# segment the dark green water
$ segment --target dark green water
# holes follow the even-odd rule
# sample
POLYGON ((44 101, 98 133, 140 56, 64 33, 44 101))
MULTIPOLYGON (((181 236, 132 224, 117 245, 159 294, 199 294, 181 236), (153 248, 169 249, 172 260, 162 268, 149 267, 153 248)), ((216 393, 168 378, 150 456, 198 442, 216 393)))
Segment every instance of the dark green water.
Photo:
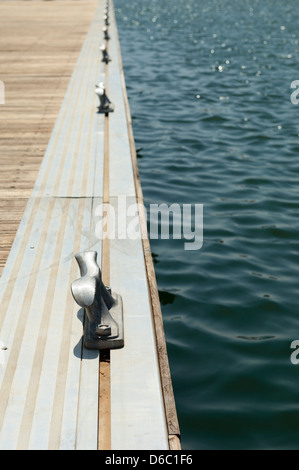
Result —
POLYGON ((299 205, 299 107, 291 103, 291 82, 299 78, 299 10, 297 1, 259 0, 114 0, 133 126, 145 203, 200 203, 204 205, 204 245, 199 251, 185 251, 183 240, 151 240, 162 306, 169 357, 184 449, 299 449, 299 367, 290 362, 290 343, 299 337, 299 232, 298 227, 299 205))

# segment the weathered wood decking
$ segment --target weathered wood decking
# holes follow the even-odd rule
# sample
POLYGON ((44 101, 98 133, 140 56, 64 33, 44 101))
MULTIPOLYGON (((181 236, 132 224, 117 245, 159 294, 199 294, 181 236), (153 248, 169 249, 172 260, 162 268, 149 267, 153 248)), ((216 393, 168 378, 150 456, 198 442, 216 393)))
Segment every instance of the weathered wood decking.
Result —
MULTIPOLYGON (((148 239, 114 239, 102 241, 95 233, 95 208, 103 202, 109 202, 116 211, 119 197, 125 197, 128 203, 143 202, 118 43, 117 31, 111 1, 109 53, 112 59, 108 66, 102 62, 99 47, 103 41, 102 27, 105 1, 100 0, 72 74, 52 133, 13 245, 0 281, 0 341, 5 345, 4 360, 0 367, 0 449, 148 449, 155 450, 179 447, 179 432, 171 384, 161 313, 148 239), (79 276, 74 254, 87 249, 97 250, 105 282, 123 297, 125 321, 125 347, 105 355, 85 349, 82 344, 82 324, 84 312, 75 305, 70 292, 70 283, 79 276), (110 99, 115 103, 115 112, 105 116, 97 113, 98 100, 94 93, 94 83, 105 81, 110 99)), ((139 223, 142 230, 147 230, 144 216, 140 212, 139 223)))
POLYGON ((77 1, 66 0, 62 2, 46 2, 0 1, 0 78, 5 84, 6 105, 0 105, 0 275, 5 264, 29 197, 31 193, 69 82, 81 48, 97 6, 97 0, 77 1))

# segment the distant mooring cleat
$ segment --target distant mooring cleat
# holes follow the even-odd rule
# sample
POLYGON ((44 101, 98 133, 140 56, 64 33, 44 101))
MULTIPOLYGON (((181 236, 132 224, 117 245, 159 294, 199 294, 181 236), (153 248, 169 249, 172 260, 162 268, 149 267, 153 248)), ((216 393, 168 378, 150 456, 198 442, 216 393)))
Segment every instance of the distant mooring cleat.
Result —
POLYGON ((109 287, 104 286, 100 269, 97 263, 97 252, 93 251, 77 253, 75 257, 79 265, 81 277, 73 282, 71 286, 72 295, 77 304, 85 310, 84 333, 84 346, 89 349, 105 350, 112 349, 119 349, 124 347, 123 307, 121 296, 111 291, 109 287))
POLYGON ((104 61, 107 65, 110 60, 111 62, 111 60, 110 56, 107 51, 107 47, 103 44, 99 49, 101 50, 103 55, 102 60, 103 63, 104 61))
POLYGON ((104 38, 106 41, 110 40, 110 36, 109 35, 107 26, 106 25, 103 29, 104 34, 104 38))
POLYGON ((104 21, 106 26, 109 26, 109 21, 108 10, 107 12, 104 16, 104 21))
POLYGON ((107 114, 114 111, 114 106, 111 102, 107 96, 105 91, 105 87, 103 83, 98 84, 100 85, 96 85, 95 92, 98 96, 100 101, 100 105, 98 109, 100 114, 101 113, 107 114))

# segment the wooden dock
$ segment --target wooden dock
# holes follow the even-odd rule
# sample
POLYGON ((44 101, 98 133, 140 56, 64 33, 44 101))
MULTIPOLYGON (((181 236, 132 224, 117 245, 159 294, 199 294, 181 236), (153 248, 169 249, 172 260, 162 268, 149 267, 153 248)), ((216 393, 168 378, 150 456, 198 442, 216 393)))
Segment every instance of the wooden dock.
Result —
MULTIPOLYGON (((16 135, 25 135, 19 150, 13 138, 14 115, 12 109, 6 110, 11 120, 4 146, 16 157, 7 158, 7 190, 1 190, 1 211, 13 214, 14 223, 5 243, 10 248, 13 231, 25 206, 21 221, 0 280, 0 340, 5 348, 0 366, 0 449, 157 450, 180 449, 179 430, 169 368, 159 299, 148 239, 113 238, 100 240, 96 229, 98 210, 106 202, 117 211, 119 198, 125 198, 130 204, 143 202, 120 53, 116 24, 111 0, 108 48, 112 61, 105 65, 98 47, 103 43, 103 20, 106 1, 94 2, 24 2, 45 20, 50 9, 54 23, 60 8, 65 10, 64 16, 74 15, 73 21, 78 23, 79 35, 70 27, 54 40, 66 44, 68 34, 76 38, 70 46, 69 64, 65 64, 65 76, 59 78, 61 72, 52 55, 44 69, 36 70, 36 79, 45 74, 48 85, 44 90, 48 105, 30 110, 32 122, 36 119, 35 132, 26 122, 25 109, 16 119, 16 135), (125 348, 103 353, 86 349, 82 342, 84 313, 71 297, 70 285, 79 275, 74 256, 77 251, 97 250, 104 282, 121 295, 124 302, 125 348), (98 102, 93 86, 101 81, 105 83, 107 93, 115 105, 115 112, 106 115, 97 112, 98 102), (34 168, 26 167, 29 178, 22 183, 22 173, 14 180, 10 174, 8 161, 18 170, 26 148, 28 159, 32 158, 34 168), (47 71, 53 65, 58 77, 52 82, 47 71), (58 86, 52 105, 51 87, 58 86), (6 203, 6 199, 18 209, 13 213, 6 203), (47 109, 52 118, 43 120, 42 114, 47 115, 47 109), (83 3, 88 6, 80 18, 83 3), (55 117, 55 126, 50 133, 51 122, 55 117)), ((146 221, 141 210, 138 221, 141 232, 146 234, 146 221)), ((29 109, 34 89, 34 77, 29 94, 25 93, 29 109)), ((41 43, 51 41, 50 28, 48 39, 39 36, 41 43)), ((12 82, 17 79, 13 68, 10 73, 12 82)), ((57 55, 61 54, 61 66, 63 51, 57 45, 57 55)))
POLYGON ((6 104, 0 106, 0 233, 0 275, 5 264, 25 208, 31 193, 59 111, 81 48, 98 4, 95 0, 75 1, 66 0, 61 2, 0 1, 0 78, 5 84, 6 104))

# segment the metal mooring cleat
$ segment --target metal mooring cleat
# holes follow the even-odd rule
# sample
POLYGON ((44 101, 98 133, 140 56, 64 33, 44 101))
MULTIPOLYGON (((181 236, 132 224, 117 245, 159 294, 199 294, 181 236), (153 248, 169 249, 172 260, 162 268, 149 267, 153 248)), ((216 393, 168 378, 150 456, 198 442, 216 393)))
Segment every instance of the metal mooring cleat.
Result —
POLYGON ((114 106, 111 102, 107 96, 105 91, 105 87, 103 83, 101 83, 95 87, 95 92, 98 96, 100 101, 99 112, 99 113, 103 113, 107 114, 114 111, 114 106))
POLYGON ((108 32, 108 28, 105 26, 103 29, 104 34, 104 38, 106 41, 110 40, 110 36, 108 32))
POLYGON ((108 10, 107 12, 104 16, 104 21, 106 26, 109 26, 109 21, 108 10))
POLYGON ((100 48, 100 49, 102 52, 102 62, 105 62, 107 65, 109 61, 111 61, 110 55, 108 54, 106 45, 103 44, 100 48))
POLYGON ((110 349, 118 349, 124 347, 123 308, 122 299, 120 295, 111 291, 109 287, 104 286, 100 269, 97 263, 97 252, 93 251, 77 253, 75 257, 79 265, 81 277, 73 282, 71 286, 72 295, 77 304, 85 309, 84 336, 84 344, 86 348, 91 349, 105 350, 110 349))

